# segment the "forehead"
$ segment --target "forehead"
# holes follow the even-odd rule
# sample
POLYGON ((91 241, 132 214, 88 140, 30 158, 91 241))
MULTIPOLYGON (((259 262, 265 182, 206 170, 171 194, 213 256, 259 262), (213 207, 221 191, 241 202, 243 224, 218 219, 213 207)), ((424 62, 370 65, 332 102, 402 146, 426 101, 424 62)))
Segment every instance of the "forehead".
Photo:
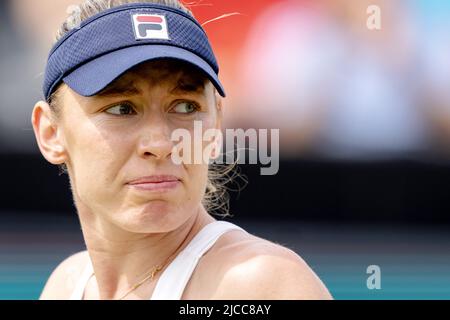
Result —
POLYGON ((139 82, 144 82, 152 86, 167 86, 174 90, 178 90, 202 93, 205 89, 205 87, 209 81, 206 75, 202 71, 190 64, 179 60, 169 59, 162 59, 160 60, 145 62, 136 66, 129 70, 110 84, 98 94, 100 96, 114 94, 126 93, 135 90, 139 82))

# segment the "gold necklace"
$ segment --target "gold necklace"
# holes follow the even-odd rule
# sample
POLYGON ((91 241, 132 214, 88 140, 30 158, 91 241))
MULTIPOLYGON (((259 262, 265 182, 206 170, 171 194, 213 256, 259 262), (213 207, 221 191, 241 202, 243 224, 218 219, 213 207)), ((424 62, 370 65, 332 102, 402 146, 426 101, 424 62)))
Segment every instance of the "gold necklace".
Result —
POLYGON ((146 281, 149 279, 152 281, 156 273, 160 271, 162 269, 162 265, 156 265, 158 266, 154 266, 148 275, 142 280, 138 283, 134 285, 122 296, 117 300, 122 300, 129 294, 140 286, 146 281))

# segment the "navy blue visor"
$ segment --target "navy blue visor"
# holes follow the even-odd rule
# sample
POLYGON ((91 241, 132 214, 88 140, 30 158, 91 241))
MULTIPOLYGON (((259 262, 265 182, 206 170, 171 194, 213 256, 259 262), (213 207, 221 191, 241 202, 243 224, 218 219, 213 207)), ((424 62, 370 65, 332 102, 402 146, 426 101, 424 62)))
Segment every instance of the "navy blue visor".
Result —
POLYGON ((50 52, 47 63, 43 88, 44 95, 47 101, 61 81, 65 83, 73 90, 83 96, 93 96, 101 91, 112 82, 133 67, 143 62, 166 58, 180 60, 191 64, 203 72, 213 84, 221 96, 225 97, 224 89, 218 78, 219 68, 212 49, 205 32, 199 23, 193 18, 179 9, 157 4, 139 3, 133 3, 106 10, 82 22, 80 26, 68 32, 55 44, 50 52))

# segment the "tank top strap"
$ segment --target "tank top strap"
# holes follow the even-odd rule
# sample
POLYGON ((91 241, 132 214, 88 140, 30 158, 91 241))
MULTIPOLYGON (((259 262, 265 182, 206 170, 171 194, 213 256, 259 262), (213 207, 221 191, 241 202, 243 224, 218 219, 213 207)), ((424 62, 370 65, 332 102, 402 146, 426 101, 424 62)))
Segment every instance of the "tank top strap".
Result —
POLYGON ((184 290, 192 274, 200 259, 214 244, 218 240, 220 236, 228 231, 235 230, 241 230, 245 232, 245 230, 238 226, 229 222, 223 221, 215 221, 203 227, 184 249, 176 257, 163 272, 158 280, 150 300, 177 300, 181 299, 184 290))
POLYGON ((80 277, 77 282, 75 287, 71 295, 70 300, 83 300, 85 288, 89 280, 93 275, 94 274, 93 267, 89 258, 88 261, 80 277))

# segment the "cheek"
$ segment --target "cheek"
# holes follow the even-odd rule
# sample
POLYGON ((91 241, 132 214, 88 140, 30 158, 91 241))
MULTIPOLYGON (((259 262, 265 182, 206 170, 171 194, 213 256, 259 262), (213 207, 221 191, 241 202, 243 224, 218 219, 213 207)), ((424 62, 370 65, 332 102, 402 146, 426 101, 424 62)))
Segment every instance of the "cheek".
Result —
POLYGON ((201 201, 203 197, 205 192, 208 174, 208 165, 200 164, 192 164, 190 165, 186 165, 186 170, 188 174, 189 184, 188 190, 188 194, 189 200, 193 200, 197 202, 201 201))
POLYGON ((68 135, 67 143, 70 162, 72 168, 77 194, 85 201, 90 202, 99 201, 103 198, 111 200, 110 194, 116 192, 114 189, 116 179, 127 158, 127 146, 133 145, 129 142, 124 140, 126 137, 116 135, 108 134, 97 127, 90 121, 79 126, 68 135))
POLYGON ((211 157, 212 150, 217 146, 217 142, 221 142, 220 140, 221 134, 217 135, 216 126, 216 120, 211 114, 203 114, 198 116, 195 120, 191 120, 182 127, 173 127, 171 132, 174 133, 174 152, 177 158, 177 159, 182 158, 182 162, 187 165, 190 164, 198 164, 207 165, 211 157))

